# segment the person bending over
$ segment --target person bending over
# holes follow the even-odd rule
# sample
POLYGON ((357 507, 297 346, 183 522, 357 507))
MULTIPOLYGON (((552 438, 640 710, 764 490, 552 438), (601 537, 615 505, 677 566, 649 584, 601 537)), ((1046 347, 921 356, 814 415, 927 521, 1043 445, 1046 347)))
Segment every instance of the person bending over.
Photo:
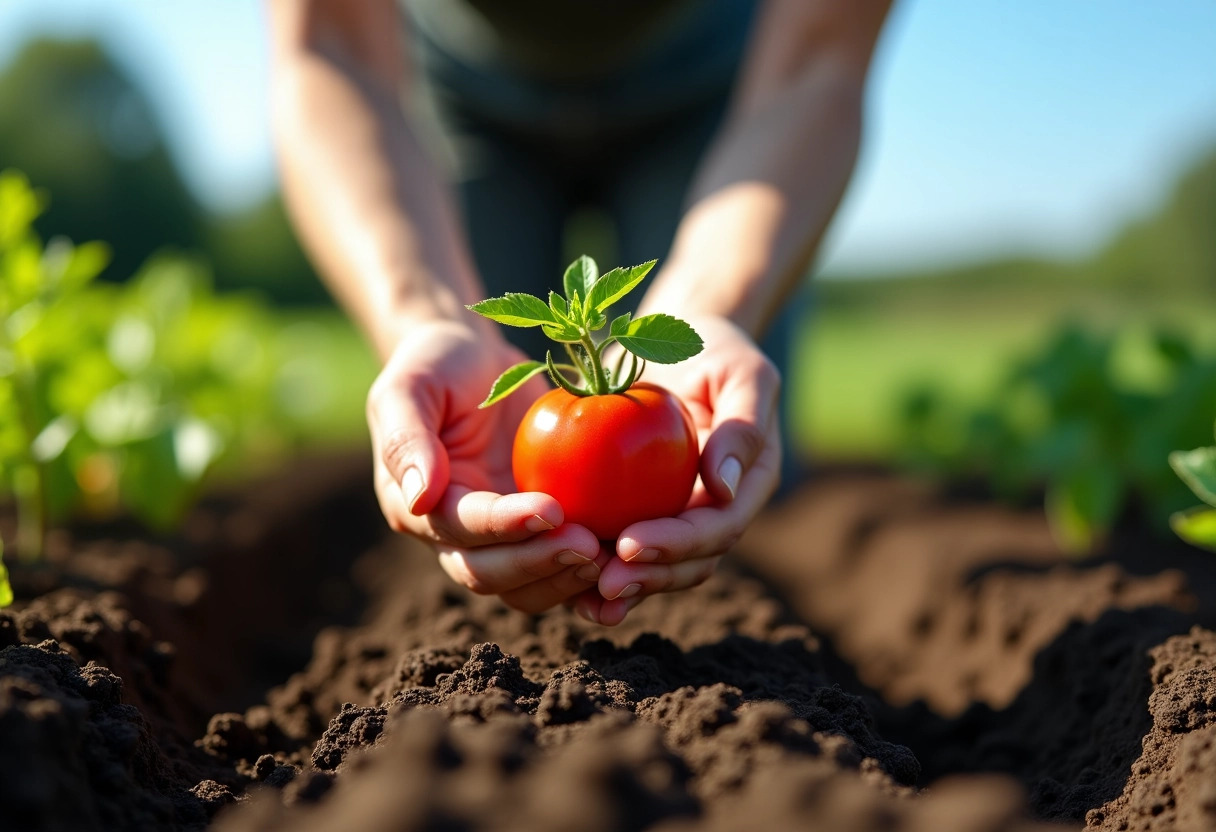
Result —
POLYGON ((270 0, 273 123, 285 200, 303 243, 334 296, 367 334, 384 363, 367 402, 378 499, 390 527, 430 543, 447 575, 477 593, 498 594, 509 606, 533 613, 563 602, 591 621, 615 626, 646 596, 701 584, 780 483, 782 463, 780 369, 787 363, 801 280, 848 182, 858 152, 865 78, 890 0, 399 0, 270 0), (497 375, 526 356, 542 355, 528 330, 506 334, 464 306, 510 290, 545 295, 561 277, 563 229, 573 210, 600 205, 614 220, 620 265, 660 258, 660 266, 639 304, 640 312, 665 311, 689 321, 705 341, 704 352, 677 366, 650 365, 647 378, 679 394, 695 418, 702 443, 701 478, 714 503, 628 527, 616 541, 600 542, 586 528, 565 523, 558 501, 543 493, 515 493, 510 468, 511 441, 524 411, 546 388, 540 378, 491 409, 476 408, 497 375))

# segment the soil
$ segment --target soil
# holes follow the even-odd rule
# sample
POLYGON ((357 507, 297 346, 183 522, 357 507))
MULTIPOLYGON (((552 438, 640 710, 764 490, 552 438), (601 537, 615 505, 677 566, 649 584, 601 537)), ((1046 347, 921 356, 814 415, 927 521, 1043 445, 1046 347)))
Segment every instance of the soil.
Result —
POLYGON ((1097 559, 1070 561, 1055 550, 1040 513, 1003 508, 880 472, 826 471, 756 522, 719 574, 695 591, 648 600, 614 631, 588 625, 564 609, 529 617, 450 585, 423 548, 387 532, 376 508, 364 456, 309 459, 252 486, 208 499, 175 538, 154 539, 116 523, 56 535, 43 565, 10 564, 19 601, 0 615, 0 814, 5 829, 428 830, 1026 830, 1083 827, 1108 830, 1216 830, 1216 571, 1209 555, 1123 527, 1097 559))

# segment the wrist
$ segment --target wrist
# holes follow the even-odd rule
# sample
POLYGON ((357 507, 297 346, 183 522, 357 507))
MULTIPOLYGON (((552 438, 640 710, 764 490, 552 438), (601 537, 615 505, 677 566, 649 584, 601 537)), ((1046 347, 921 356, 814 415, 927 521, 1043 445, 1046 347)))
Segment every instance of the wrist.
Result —
POLYGON ((403 293, 386 301, 377 313, 370 328, 370 334, 376 349, 382 359, 386 359, 403 339, 422 328, 434 326, 459 327, 467 330, 481 338, 498 338, 502 337, 476 315, 468 311, 455 295, 446 289, 434 291, 403 293))
POLYGON ((694 273, 676 266, 670 266, 658 277, 639 305, 638 314, 663 313, 676 315, 689 321, 708 318, 725 320, 748 333, 753 338, 758 337, 763 324, 762 315, 753 308, 747 287, 752 284, 752 280, 735 274, 702 272, 694 273))

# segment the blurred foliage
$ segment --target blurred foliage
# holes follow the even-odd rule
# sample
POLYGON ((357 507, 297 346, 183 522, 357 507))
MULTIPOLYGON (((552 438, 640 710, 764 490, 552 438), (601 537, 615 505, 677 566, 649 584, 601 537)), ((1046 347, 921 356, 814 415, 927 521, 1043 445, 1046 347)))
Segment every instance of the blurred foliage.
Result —
POLYGON ((298 245, 277 195, 239 213, 216 215, 199 205, 185 186, 165 143, 164 130, 149 99, 119 66, 94 42, 40 40, 29 42, 0 76, 0 169, 18 168, 56 197, 36 225, 45 238, 57 233, 73 239, 105 238, 113 247, 115 260, 106 277, 119 280, 132 276, 149 256, 167 246, 195 252, 214 267, 217 289, 257 287, 279 304, 329 304, 329 298, 298 245))
POLYGON ((1046 507, 1054 534, 1066 551, 1090 552, 1131 499, 1143 507, 1151 521, 1162 521, 1191 501, 1186 489, 1165 464, 1172 449, 1199 445, 1212 435, 1212 414, 1216 412, 1216 356, 1201 356, 1185 339, 1166 331, 1153 332, 1146 350, 1129 350, 1126 335, 1103 334, 1072 324, 1059 331, 1043 348, 1015 365, 986 404, 976 407, 960 406, 934 386, 921 386, 906 397, 903 408, 904 446, 909 462, 948 478, 983 477, 1001 496, 1017 500, 1046 489, 1046 507), (1152 362, 1128 369, 1127 354, 1152 362))
POLYGON ((17 551, 23 555, 38 556, 46 523, 78 512, 104 517, 125 510, 157 529, 171 526, 196 495, 205 474, 223 458, 254 459, 280 453, 325 415, 325 378, 350 369, 324 367, 330 348, 321 329, 288 324, 253 294, 214 294, 208 272, 198 259, 167 253, 154 255, 123 285, 95 282, 110 256, 103 243, 73 245, 60 236, 44 244, 32 226, 48 200, 15 171, 0 173, 0 416, 0 496, 11 495, 18 505, 17 551))

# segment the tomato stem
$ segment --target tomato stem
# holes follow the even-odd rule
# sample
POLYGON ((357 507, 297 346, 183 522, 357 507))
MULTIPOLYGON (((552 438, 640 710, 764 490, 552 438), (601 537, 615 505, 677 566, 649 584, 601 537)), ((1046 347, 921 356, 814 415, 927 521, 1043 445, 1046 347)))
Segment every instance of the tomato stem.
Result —
POLYGON ((546 358, 546 363, 549 375, 555 384, 573 395, 581 397, 591 395, 590 391, 581 388, 569 382, 561 373, 558 367, 554 362, 552 356, 552 351, 547 351, 546 358))
POLYGON ((606 376, 602 363, 599 351, 592 340, 589 331, 580 326, 579 330, 581 342, 586 353, 592 372, 592 378, 588 380, 592 387, 592 393, 599 395, 605 395, 611 393, 611 387, 606 376))
POLYGON ((580 375, 580 380, 585 384, 589 383, 591 374, 588 364, 584 357, 576 350, 574 345, 569 343, 562 343, 567 352, 572 362, 578 370, 580 375))

